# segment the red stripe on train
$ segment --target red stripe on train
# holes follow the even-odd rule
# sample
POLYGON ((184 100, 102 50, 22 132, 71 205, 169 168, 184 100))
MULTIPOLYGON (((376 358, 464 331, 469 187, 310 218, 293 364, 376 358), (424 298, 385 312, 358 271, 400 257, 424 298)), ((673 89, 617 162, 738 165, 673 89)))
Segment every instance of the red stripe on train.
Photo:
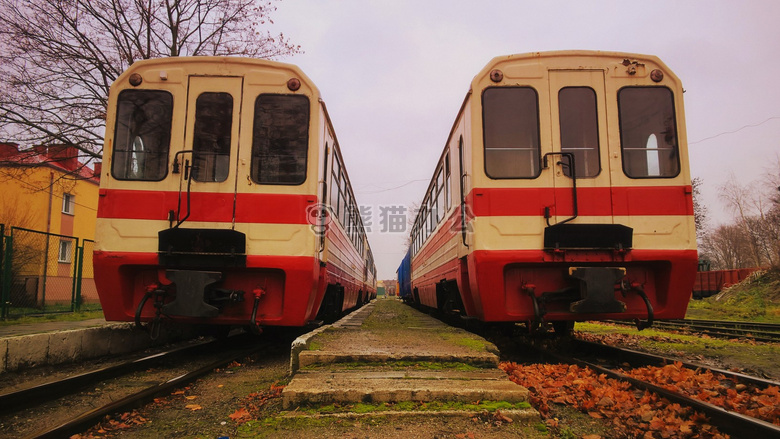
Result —
MULTIPOLYGON (((317 197, 313 195, 246 193, 216 193, 194 192, 190 194, 192 208, 188 220, 206 222, 232 222, 234 198, 236 206, 236 222, 253 223, 307 224, 306 207, 317 203, 317 197)), ((151 191, 100 189, 98 209, 98 218, 112 218, 150 220, 167 220, 170 211, 180 211, 179 217, 183 218, 187 213, 187 194, 178 192, 174 191, 151 191)))
MULTIPOLYGON (((690 185, 684 186, 632 187, 577 187, 578 214, 584 216, 676 215, 680 216, 693 215, 692 190, 690 185)), ((573 214, 573 192, 571 188, 475 188, 468 194, 467 203, 472 207, 474 216, 543 216, 545 207, 550 207, 553 215, 568 216, 573 214)))

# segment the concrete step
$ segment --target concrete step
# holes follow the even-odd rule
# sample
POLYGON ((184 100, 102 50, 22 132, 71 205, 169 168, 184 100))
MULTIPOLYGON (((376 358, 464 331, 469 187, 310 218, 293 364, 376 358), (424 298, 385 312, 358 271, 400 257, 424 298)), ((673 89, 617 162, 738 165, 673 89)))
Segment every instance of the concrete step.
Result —
POLYGON ((382 371, 378 372, 364 371, 299 371, 282 393, 284 409, 288 409, 303 404, 362 403, 391 403, 407 401, 425 402, 440 401, 454 401, 468 403, 480 401, 493 401, 522 402, 528 399, 529 391, 508 380, 505 373, 495 368, 476 371, 382 371))
POLYGON ((499 362, 498 349, 482 337, 450 326, 432 317, 401 303, 385 299, 374 301, 336 323, 317 329, 293 342, 291 361, 292 379, 282 392, 283 405, 285 409, 303 405, 319 405, 361 403, 431 402, 435 401, 473 403, 480 401, 504 401, 512 403, 527 401, 529 393, 527 389, 510 381, 504 372, 496 368, 499 362))
POLYGON ((481 367, 498 366, 499 358, 494 354, 488 352, 478 353, 458 353, 454 354, 438 353, 427 354, 413 351, 401 352, 387 350, 383 352, 351 352, 303 351, 298 354, 298 363, 301 368, 316 365, 347 363, 376 363, 399 362, 423 362, 446 363, 462 363, 481 367))

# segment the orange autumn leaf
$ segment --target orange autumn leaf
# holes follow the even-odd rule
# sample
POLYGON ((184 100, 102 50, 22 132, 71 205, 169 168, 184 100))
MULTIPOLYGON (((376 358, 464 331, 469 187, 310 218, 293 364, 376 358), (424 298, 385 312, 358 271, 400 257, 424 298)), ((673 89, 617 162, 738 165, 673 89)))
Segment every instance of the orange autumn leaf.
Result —
POLYGON ((650 429, 658 431, 664 430, 667 425, 667 422, 657 417, 653 417, 649 424, 650 429))
POLYGON ((190 410, 193 411, 201 410, 202 408, 200 405, 196 404, 189 404, 185 406, 185 408, 190 410))
POLYGON ((247 408, 242 407, 233 413, 229 415, 229 418, 233 420, 234 421, 245 421, 250 419, 251 418, 251 414, 245 409, 247 408))

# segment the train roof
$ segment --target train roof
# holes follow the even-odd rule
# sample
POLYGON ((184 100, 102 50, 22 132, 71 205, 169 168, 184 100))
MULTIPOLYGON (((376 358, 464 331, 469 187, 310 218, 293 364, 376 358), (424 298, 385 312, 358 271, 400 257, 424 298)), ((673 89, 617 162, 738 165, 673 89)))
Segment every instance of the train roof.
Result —
POLYGON ((133 73, 144 72, 143 76, 144 82, 158 84, 168 82, 183 81, 185 69, 189 71, 197 70, 197 75, 233 76, 242 76, 247 77, 259 84, 272 86, 285 85, 287 81, 294 77, 300 80, 305 86, 300 89, 310 89, 312 97, 316 100, 322 99, 319 91, 314 83, 297 65, 264 59, 257 58, 226 56, 184 56, 176 57, 155 58, 135 61, 112 83, 112 87, 129 84, 129 78, 133 73))
MULTIPOLYGON (((679 83, 679 79, 674 74, 657 56, 627 52, 611 51, 577 50, 561 50, 557 51, 533 52, 506 55, 494 57, 487 64, 473 79, 471 85, 471 90, 479 89, 486 79, 489 81, 490 72, 500 66, 507 66, 511 64, 523 66, 502 69, 506 80, 538 78, 543 77, 545 71, 550 68, 581 69, 603 69, 605 64, 610 64, 612 69, 625 69, 626 63, 636 63, 640 66, 647 64, 657 68, 661 68, 669 79, 679 83), (580 59, 579 63, 575 65, 571 64, 573 59, 580 59), (586 60, 593 60, 591 64, 586 60)), ((652 68, 638 70, 630 75, 637 77, 649 76, 652 68)))

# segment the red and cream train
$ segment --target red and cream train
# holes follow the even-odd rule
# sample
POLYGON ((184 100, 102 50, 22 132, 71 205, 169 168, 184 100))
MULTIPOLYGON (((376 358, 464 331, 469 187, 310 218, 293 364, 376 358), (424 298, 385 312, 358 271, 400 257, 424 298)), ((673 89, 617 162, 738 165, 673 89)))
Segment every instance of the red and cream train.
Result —
POLYGON ((180 57, 136 62, 114 82, 110 91, 101 182, 94 259, 95 279, 106 320, 160 323, 161 319, 210 325, 295 326, 334 317, 373 298, 376 292, 376 269, 333 127, 317 88, 296 66, 263 60, 220 57, 180 57))
POLYGON ((413 226, 407 265, 398 270, 412 281, 405 292, 407 300, 491 322, 528 322, 530 327, 551 321, 557 330, 568 331, 576 320, 603 319, 637 319, 637 325, 645 326, 655 318, 683 318, 698 267, 683 102, 683 88, 678 78, 657 57, 624 53, 581 51, 561 51, 495 57, 473 80, 453 126, 413 226))

